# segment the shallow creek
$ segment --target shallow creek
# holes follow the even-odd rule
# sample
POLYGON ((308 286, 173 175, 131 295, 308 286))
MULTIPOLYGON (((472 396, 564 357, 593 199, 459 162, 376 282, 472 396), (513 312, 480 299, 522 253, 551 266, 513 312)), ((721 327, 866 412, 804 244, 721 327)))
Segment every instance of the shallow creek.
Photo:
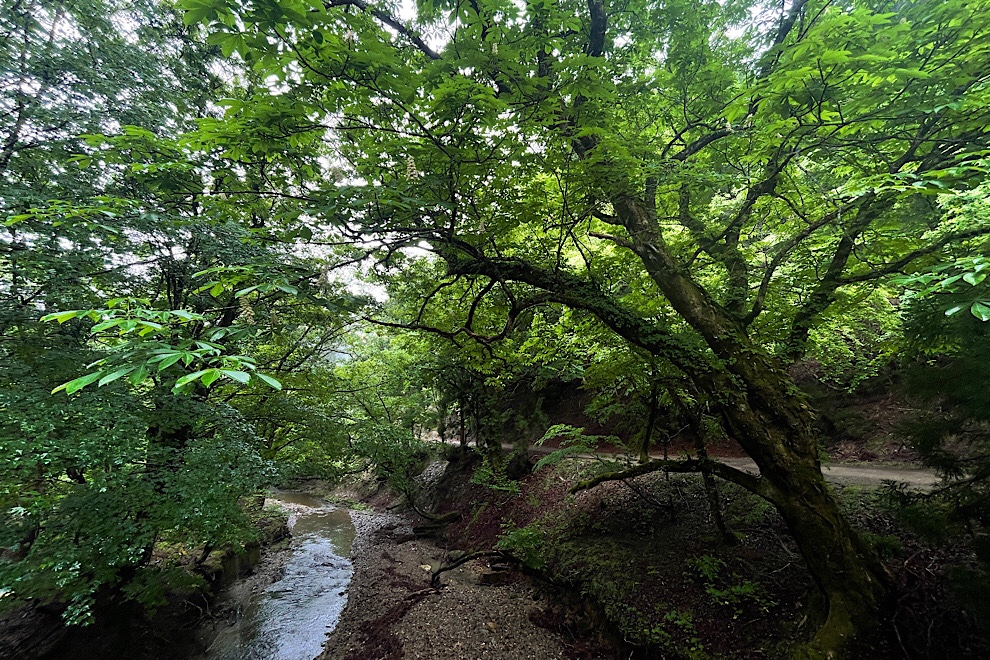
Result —
POLYGON ((353 572, 348 555, 355 536, 355 529, 347 510, 328 506, 319 500, 305 493, 278 491, 265 504, 276 504, 290 511, 291 545, 282 578, 265 588, 238 594, 235 586, 227 596, 232 602, 235 621, 229 625, 219 621, 210 636, 209 648, 201 660, 311 660, 322 652, 326 636, 336 626, 347 599, 346 589, 353 572))

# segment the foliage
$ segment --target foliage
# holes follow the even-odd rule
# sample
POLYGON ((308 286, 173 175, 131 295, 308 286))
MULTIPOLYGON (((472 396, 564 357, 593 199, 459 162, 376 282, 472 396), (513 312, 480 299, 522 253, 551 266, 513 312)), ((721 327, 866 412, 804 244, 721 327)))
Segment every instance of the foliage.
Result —
POLYGON ((990 270, 990 260, 983 256, 962 257, 948 264, 939 265, 930 272, 903 278, 899 281, 919 296, 928 296, 939 293, 939 298, 953 301, 944 312, 947 317, 966 309, 976 318, 981 321, 990 321, 990 307, 987 300, 986 287, 980 287, 990 270))
POLYGON ((950 479, 962 482, 962 491, 967 491, 978 500, 985 498, 978 493, 985 487, 990 418, 985 404, 987 388, 990 384, 983 366, 989 355, 990 325, 970 316, 956 315, 947 317, 940 313, 941 305, 921 298, 908 309, 910 345, 923 347, 906 355, 905 377, 909 389, 925 408, 925 413, 910 421, 907 429, 913 445, 926 461, 950 479), (932 355, 932 347, 941 347, 938 354, 932 355))
POLYGON ((521 527, 517 527, 513 525, 503 525, 502 534, 497 544, 497 548, 511 553, 522 561, 524 565, 537 570, 544 568, 543 547, 546 541, 546 534, 538 523, 521 527))
POLYGON ((743 580, 738 574, 725 575, 726 565, 724 561, 711 555, 702 555, 685 560, 686 565, 699 575, 705 586, 705 591, 717 604, 734 608, 736 617, 742 614, 742 608, 748 604, 754 605, 766 612, 775 605, 768 597, 763 587, 758 583, 747 579, 743 580))
POLYGON ((476 484, 483 485, 494 490, 510 493, 516 495, 520 493, 519 484, 508 476, 505 461, 501 460, 494 460, 489 456, 483 456, 481 462, 472 475, 470 482, 476 484))
POLYGON ((949 543, 972 548, 975 560, 949 569, 956 593, 987 631, 990 621, 982 599, 975 595, 990 586, 990 553, 986 552, 987 522, 990 517, 990 415, 985 400, 990 381, 984 365, 990 356, 990 315, 983 313, 988 291, 985 279, 986 259, 978 256, 952 261, 905 280, 912 290, 904 310, 906 330, 904 357, 905 385, 919 411, 905 420, 902 431, 926 464, 936 469, 943 478, 942 486, 927 494, 892 491, 901 518, 915 531, 936 543, 949 543))
MULTIPOLYGON (((642 351, 685 390, 693 387, 758 463, 772 488, 723 470, 778 504, 832 605, 814 650, 832 654, 884 600, 880 566, 850 549, 861 545, 820 476, 812 412, 780 367, 806 355, 811 333, 845 296, 855 300, 908 268, 975 254, 990 227, 981 214, 957 212, 960 193, 978 186, 987 169, 990 45, 986 0, 909 3, 888 7, 860 1, 768 3, 602 2, 419 4, 408 23, 381 6, 314 3, 297 0, 184 0, 185 21, 206 25, 212 42, 272 82, 228 106, 223 120, 203 127, 204 135, 234 160, 258 153, 289 169, 301 151, 332 153, 351 183, 343 187, 312 177, 297 186, 313 217, 338 227, 353 241, 378 244, 375 269, 402 302, 396 325, 432 333, 483 359, 485 383, 497 392, 513 379, 492 377, 494 365, 511 353, 515 330, 536 323, 536 309, 561 306, 642 351)), ((494 447, 498 420, 475 429, 494 447)), ((564 351, 558 364, 573 375, 581 366, 564 351)), ((855 326, 835 317, 835 328, 855 326)))
MULTIPOLYGON (((0 240, 0 390, 4 450, 1 505, 12 509, 2 588, 81 604, 147 566, 154 543, 221 544, 238 539, 235 499, 271 476, 264 460, 284 461, 287 475, 314 470, 330 476, 371 466, 408 489, 429 427, 472 438, 489 453, 489 478, 501 484, 497 454, 505 437, 520 443, 543 430, 538 394, 547 383, 581 381, 599 393, 592 410, 603 420, 627 420, 646 454, 660 411, 690 417, 698 431, 714 420, 761 465, 763 480, 720 472, 779 507, 833 608, 817 645, 830 654, 877 610, 884 582, 820 475, 813 412, 782 368, 810 356, 833 385, 852 390, 886 365, 899 327, 894 302, 907 309, 908 359, 948 361, 958 386, 916 442, 933 463, 956 477, 980 469, 979 441, 960 452, 945 448, 963 435, 984 436, 984 420, 975 410, 981 331, 951 324, 988 318, 986 266, 990 38, 987 0, 899 3, 653 1, 419 3, 403 21, 386 5, 279 0, 179 0, 180 13, 154 1, 2 2, 0 55, 0 207, 6 232, 0 240), (375 311, 378 330, 349 328, 369 300, 354 293, 358 274, 390 295, 375 311), (100 534, 56 532, 84 501, 100 534), (93 550, 99 539, 120 539, 119 553, 93 550), (950 324, 930 333, 933 306, 950 324), (204 480, 230 471, 229 488, 204 480), (420 335, 391 336, 382 328, 415 330, 420 335)), ((557 428, 566 445, 540 464, 592 447, 578 430, 557 428)), ((957 490, 960 511, 983 507, 981 479, 957 490)))
POLYGON ((603 436, 586 435, 583 428, 577 428, 562 424, 558 424, 550 427, 544 435, 535 445, 540 446, 547 441, 560 438, 559 448, 542 457, 533 467, 534 473, 546 467, 555 466, 569 457, 595 454, 599 447, 599 443, 604 442, 619 444, 619 440, 613 436, 603 436))
POLYGON ((319 259, 298 254, 281 242, 296 237, 295 216, 257 196, 251 186, 260 179, 275 181, 281 176, 261 162, 231 164, 208 152, 196 152, 178 134, 214 119, 223 78, 230 79, 215 47, 197 42, 170 3, 99 0, 70 2, 2 2, 0 58, 0 217, 5 229, 0 246, 0 506, 6 513, 0 526, 0 588, 5 609, 26 600, 63 602, 68 622, 90 621, 97 595, 157 605, 174 571, 160 564, 161 549, 206 556, 211 549, 239 543, 252 536, 239 500, 276 478, 270 462, 298 428, 282 421, 286 408, 259 406, 300 386, 319 366, 312 365, 360 301, 324 278, 338 254, 325 249, 319 259), (227 177, 245 187, 253 200, 245 203, 213 195, 210 185, 227 177), (307 324, 327 329, 326 338, 316 336, 307 324))
MULTIPOLYGON (((0 532, 1 544, 11 552, 0 566, 3 583, 17 598, 66 598, 71 623, 86 622, 92 614, 90 607, 100 588, 119 583, 128 568, 146 566, 156 541, 220 547, 243 538, 248 525, 236 501, 270 477, 257 454, 254 435, 233 410, 208 407, 191 400, 179 407, 162 400, 159 408, 150 407, 120 387, 112 387, 113 393, 80 393, 68 401, 53 400, 44 387, 23 385, 15 391, 3 391, 0 435, 4 458, 0 467, 3 506, 10 512, 0 532), (155 435, 170 433, 166 425, 191 427, 185 447, 163 445, 155 435)), ((129 594, 141 596, 146 593, 131 585, 129 594)))
MULTIPOLYGON (((906 289, 907 301, 924 300, 943 308, 946 316, 951 316, 965 310, 981 321, 990 321, 990 289, 984 282, 990 270, 990 262, 985 255, 947 254, 939 262, 898 278, 897 282, 906 289)), ((990 217, 990 206, 987 185, 982 185, 973 190, 945 200, 943 204, 959 222, 987 222, 990 217)))
MULTIPOLYGON (((154 310, 147 299, 109 299, 106 310, 75 310, 50 314, 42 317, 41 321, 56 321, 62 323, 79 318, 87 318, 96 323, 90 328, 91 340, 105 345, 108 356, 94 362, 88 368, 99 367, 96 371, 56 387, 52 394, 64 390, 69 395, 95 382, 99 388, 125 377, 132 386, 139 386, 156 373, 161 377, 168 368, 179 364, 190 372, 176 378, 171 391, 177 394, 194 392, 198 382, 205 388, 222 378, 247 385, 257 364, 252 358, 240 355, 224 355, 224 346, 219 340, 235 341, 250 331, 243 328, 216 327, 209 330, 198 340, 193 333, 182 331, 189 327, 208 323, 206 316, 181 310, 154 310)), ((253 374, 257 379, 276 389, 283 387, 277 380, 264 374, 253 374)))
POLYGON ((340 384, 336 399, 339 412, 338 425, 354 455, 369 459, 378 474, 389 479, 402 491, 410 490, 412 478, 419 473, 427 454, 427 445, 419 438, 429 414, 430 393, 416 376, 420 356, 424 353, 422 344, 413 338, 385 336, 372 328, 351 335, 342 349, 349 357, 335 364, 334 373, 340 384))
POLYGON ((820 365, 819 378, 831 387, 853 392, 889 370, 895 359, 902 332, 900 315, 890 302, 895 297, 892 289, 881 289, 852 296, 840 292, 833 309, 824 315, 819 325, 810 332, 808 357, 820 365))

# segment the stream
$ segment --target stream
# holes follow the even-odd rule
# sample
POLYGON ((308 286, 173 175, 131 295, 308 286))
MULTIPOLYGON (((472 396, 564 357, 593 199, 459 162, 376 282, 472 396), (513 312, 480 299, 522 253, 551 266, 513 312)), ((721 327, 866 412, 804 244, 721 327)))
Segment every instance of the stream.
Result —
POLYGON ((226 598, 233 601, 236 618, 230 625, 220 622, 210 634, 211 639, 201 660, 311 660, 322 652, 326 636, 336 625, 347 600, 346 588, 354 571, 348 558, 356 530, 347 510, 329 506, 315 497, 300 492, 278 491, 268 498, 265 504, 276 504, 291 512, 289 522, 292 538, 283 576, 265 589, 240 595, 233 587, 226 598))

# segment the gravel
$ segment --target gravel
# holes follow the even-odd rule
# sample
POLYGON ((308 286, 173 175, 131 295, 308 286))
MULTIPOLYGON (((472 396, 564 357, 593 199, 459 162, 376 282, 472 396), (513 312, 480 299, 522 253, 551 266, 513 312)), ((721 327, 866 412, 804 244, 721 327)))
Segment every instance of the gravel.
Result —
POLYGON ((411 535, 411 521, 398 515, 355 511, 351 513, 358 534, 351 551, 354 570, 347 604, 337 628, 329 635, 321 660, 380 660, 395 658, 442 660, 452 659, 546 660, 564 657, 564 646, 557 635, 530 622, 529 612, 540 605, 530 587, 518 579, 497 585, 479 584, 479 576, 492 573, 484 560, 475 560, 443 574, 441 589, 430 588, 430 568, 446 559, 447 551, 433 543, 421 539, 406 541, 411 535))

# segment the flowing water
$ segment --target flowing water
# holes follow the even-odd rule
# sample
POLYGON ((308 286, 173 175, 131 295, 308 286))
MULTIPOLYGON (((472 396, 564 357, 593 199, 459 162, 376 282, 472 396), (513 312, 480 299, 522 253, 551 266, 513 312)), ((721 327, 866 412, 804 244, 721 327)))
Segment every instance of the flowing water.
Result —
POLYGON ((293 535, 283 578, 240 603, 240 616, 230 627, 220 624, 202 660, 311 660, 322 652, 326 636, 337 623, 346 602, 346 588, 352 576, 352 567, 348 557, 355 530, 347 510, 327 506, 318 499, 303 493, 281 491, 274 494, 267 503, 276 503, 292 512, 289 523, 293 535))

